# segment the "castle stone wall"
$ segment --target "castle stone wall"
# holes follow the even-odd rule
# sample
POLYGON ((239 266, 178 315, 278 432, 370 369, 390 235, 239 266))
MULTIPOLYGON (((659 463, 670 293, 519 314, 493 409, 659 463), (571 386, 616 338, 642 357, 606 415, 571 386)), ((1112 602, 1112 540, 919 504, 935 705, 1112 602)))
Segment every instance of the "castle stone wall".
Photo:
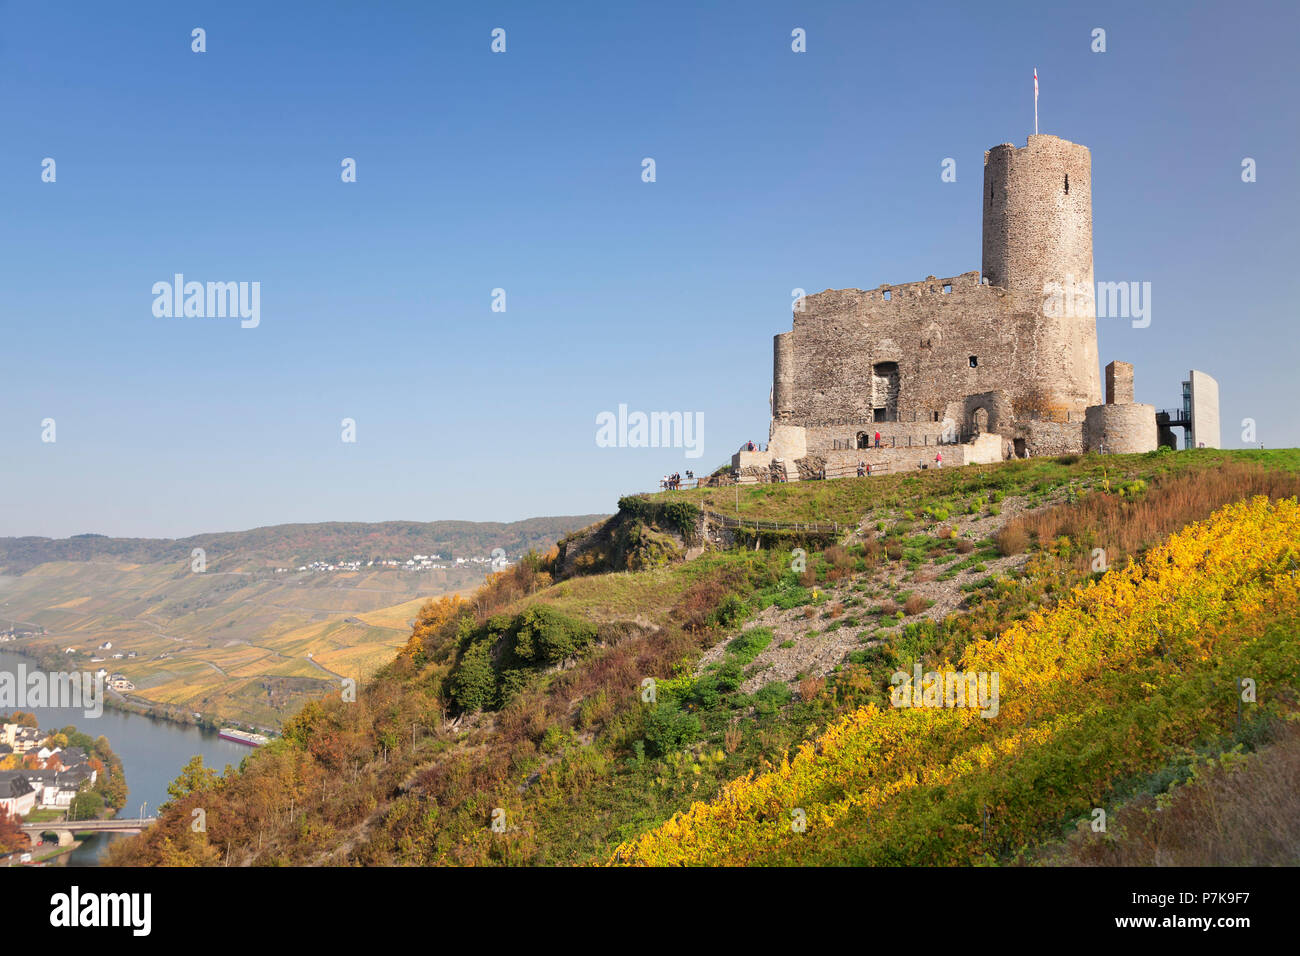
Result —
POLYGON ((1030 420, 1022 424, 1020 429, 1023 433, 1027 457, 1041 457, 1083 453, 1085 449, 1084 435, 1085 421, 1064 423, 1060 422, 1030 420))
POLYGON ((874 408, 881 391, 872 379, 896 369, 898 385, 896 406, 886 412, 907 422, 926 421, 937 424, 961 407, 966 395, 1002 389, 1019 409, 1037 409, 1048 399, 1042 380, 1035 315, 1014 313, 1006 293, 979 282, 978 272, 958 276, 863 290, 829 290, 805 297, 806 312, 794 314, 792 331, 776 340, 777 366, 782 370, 774 386, 777 420, 812 426, 829 421, 851 420, 874 425, 874 408))
POLYGON ((1119 361, 1113 361, 1105 366, 1105 382, 1106 404, 1131 404, 1134 400, 1134 368, 1132 364, 1119 361))

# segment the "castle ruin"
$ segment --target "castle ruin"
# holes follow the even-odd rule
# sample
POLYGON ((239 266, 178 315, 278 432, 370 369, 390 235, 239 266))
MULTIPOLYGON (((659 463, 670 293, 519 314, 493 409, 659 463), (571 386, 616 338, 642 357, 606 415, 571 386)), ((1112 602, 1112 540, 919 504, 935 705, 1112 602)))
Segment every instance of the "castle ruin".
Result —
POLYGON ((1157 448, 1155 407, 1133 402, 1133 366, 1117 362, 1107 366, 1107 397, 1102 403, 1094 296, 1090 151, 1053 135, 1030 135, 1024 148, 1004 143, 985 152, 984 166, 981 271, 871 289, 827 290, 796 301, 791 330, 775 336, 769 443, 765 451, 741 451, 732 460, 743 480, 778 480, 849 473, 860 461, 877 470, 928 467, 940 453, 945 466, 1088 451, 1131 452, 1157 448))

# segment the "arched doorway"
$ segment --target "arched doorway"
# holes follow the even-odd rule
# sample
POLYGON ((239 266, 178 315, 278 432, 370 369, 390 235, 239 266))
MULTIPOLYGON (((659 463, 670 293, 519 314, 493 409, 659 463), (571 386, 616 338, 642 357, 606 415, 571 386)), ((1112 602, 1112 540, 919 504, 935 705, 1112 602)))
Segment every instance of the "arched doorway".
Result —
POLYGON ((866 449, 870 447, 870 436, 865 432, 859 432, 856 437, 856 445, 857 449, 866 449))
POLYGON ((980 407, 974 410, 971 417, 972 425, 976 434, 987 433, 989 430, 989 414, 986 408, 980 407))

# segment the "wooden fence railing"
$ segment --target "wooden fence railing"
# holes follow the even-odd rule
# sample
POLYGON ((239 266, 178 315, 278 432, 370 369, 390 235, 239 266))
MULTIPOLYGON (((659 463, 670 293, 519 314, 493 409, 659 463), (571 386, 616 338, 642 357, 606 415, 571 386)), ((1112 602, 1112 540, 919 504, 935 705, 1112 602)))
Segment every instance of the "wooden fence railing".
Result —
POLYGON ((838 533, 842 530, 848 530, 848 524, 841 530, 837 522, 831 523, 816 523, 789 521, 783 522, 741 518, 706 509, 702 509, 707 521, 726 527, 751 529, 752 530, 793 531, 819 533, 838 533))

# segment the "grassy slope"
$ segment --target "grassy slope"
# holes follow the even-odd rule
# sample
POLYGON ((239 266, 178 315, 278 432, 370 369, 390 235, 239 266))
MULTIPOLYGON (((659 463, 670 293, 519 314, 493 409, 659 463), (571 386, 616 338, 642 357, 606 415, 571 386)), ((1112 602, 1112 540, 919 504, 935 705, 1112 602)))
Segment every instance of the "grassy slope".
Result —
POLYGON ((1203 450, 1140 455, 1080 456, 1018 460, 996 464, 877 476, 871 478, 683 490, 657 493, 650 497, 661 500, 682 500, 741 518, 784 521, 857 523, 866 515, 883 508, 920 510, 926 502, 997 490, 1010 494, 1038 493, 1065 482, 1096 483, 1104 479, 1142 478, 1151 480, 1189 470, 1212 468, 1227 462, 1256 463, 1267 468, 1296 469, 1300 454, 1295 449, 1267 450, 1203 450))
MULTIPOLYGON (((257 755, 246 773, 224 784, 226 797, 239 806, 286 774, 319 781, 319 795, 305 802, 299 787, 300 824, 288 829, 271 813, 261 820, 244 816, 187 853, 233 853, 234 862, 489 863, 562 863, 605 859, 614 847, 717 792, 725 782, 762 767, 841 716, 869 703, 885 703, 887 676, 901 658, 938 659, 982 639, 1059 594, 1062 584, 1088 577, 1077 556, 1060 553, 1043 541, 1026 571, 982 592, 969 610, 863 654, 818 686, 765 688, 757 694, 740 694, 730 680, 750 659, 743 653, 723 654, 714 669, 694 673, 703 650, 736 634, 742 619, 775 601, 792 607, 817 602, 789 573, 789 552, 725 552, 655 570, 574 579, 486 605, 486 612, 515 612, 539 603, 594 622, 641 624, 584 654, 574 665, 540 674, 502 712, 446 726, 446 680, 455 663, 455 628, 421 624, 402 659, 381 674, 357 705, 314 712, 294 742, 257 755), (660 706, 699 722, 688 746, 657 748, 638 690, 645 675, 659 680, 660 706), (743 614, 693 629, 731 595, 746 603, 743 614), (489 830, 491 811, 502 807, 510 824, 504 835, 489 830)), ((1244 463, 1291 481, 1300 470, 1300 451, 1201 452, 1032 461, 922 474, 741 488, 741 515, 782 520, 897 521, 909 510, 924 531, 942 523, 919 517, 926 508, 953 506, 996 489, 1005 504, 1041 505, 1061 499, 1066 489, 1146 480, 1152 502, 1176 497, 1159 489, 1182 474, 1210 475, 1244 463)), ((166 826, 123 846, 119 862, 157 862, 166 826)), ((667 493, 733 512, 736 489, 667 493)), ((1208 516, 1210 504, 1191 500, 1162 515, 1166 523, 1208 516)), ((1092 496, 1113 505, 1106 521, 1129 522, 1131 505, 1114 495, 1092 496)), ((811 556, 817 587, 831 587, 832 562, 811 556)), ((849 586, 866 560, 865 543, 852 548, 849 586)), ((184 834, 178 807, 176 840, 192 841, 184 834)), ((1160 522, 1135 522, 1154 531, 1160 522)), ((258 799, 277 806, 275 794, 258 799)))

